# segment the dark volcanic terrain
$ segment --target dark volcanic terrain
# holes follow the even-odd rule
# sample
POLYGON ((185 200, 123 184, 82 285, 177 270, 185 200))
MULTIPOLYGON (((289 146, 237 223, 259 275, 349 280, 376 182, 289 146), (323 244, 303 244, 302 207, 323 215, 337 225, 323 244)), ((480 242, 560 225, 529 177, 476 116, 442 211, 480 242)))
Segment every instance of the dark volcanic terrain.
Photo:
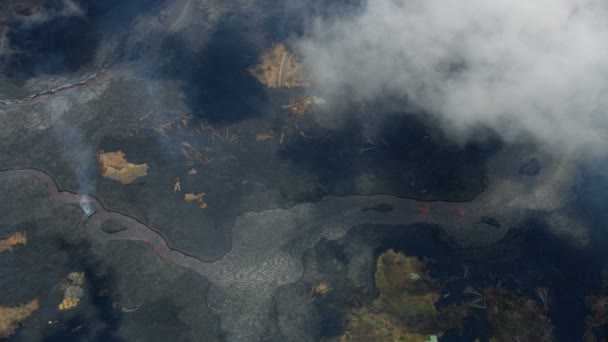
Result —
MULTIPOLYGON (((314 105, 302 114, 289 111, 290 100, 315 96, 315 87, 268 88, 249 72, 264 52, 302 32, 306 14, 326 16, 335 11, 317 0, 295 8, 275 1, 104 1, 9 1, 0 7, 0 241, 20 231, 28 241, 0 251, 1 307, 16 307, 37 298, 39 308, 16 323, 12 341, 306 341, 345 338, 349 311, 379 297, 375 277, 377 258, 388 249, 435 261, 429 271, 444 287, 436 307, 464 301, 460 294, 468 286, 487 288, 502 282, 512 292, 532 296, 536 288, 546 287, 559 294, 560 302, 545 313, 553 318, 556 336, 565 341, 578 340, 584 333, 585 297, 600 290, 602 267, 593 265, 594 260, 604 261, 597 189, 581 180, 575 155, 554 155, 533 144, 504 144, 495 132, 483 130, 477 140, 464 143, 450 140, 425 113, 399 110, 399 100, 391 99, 361 105, 352 100, 314 105), (59 309, 73 283, 65 278, 74 271, 86 277, 74 309, 59 309), (124 163, 103 165, 101 156, 109 152, 124 152, 124 163), (324 282, 330 284, 329 296, 316 297, 315 286, 324 282), (146 173, 125 181, 125 174, 138 167, 146 173), (459 279, 464 265, 472 271, 459 279), (569 321, 580 322, 566 329, 569 321)), ((445 341, 490 340, 492 319, 476 321, 472 312, 464 326, 439 331, 415 330, 423 336, 442 335, 445 341)), ((357 4, 344 4, 343 13, 357 10, 357 4)))

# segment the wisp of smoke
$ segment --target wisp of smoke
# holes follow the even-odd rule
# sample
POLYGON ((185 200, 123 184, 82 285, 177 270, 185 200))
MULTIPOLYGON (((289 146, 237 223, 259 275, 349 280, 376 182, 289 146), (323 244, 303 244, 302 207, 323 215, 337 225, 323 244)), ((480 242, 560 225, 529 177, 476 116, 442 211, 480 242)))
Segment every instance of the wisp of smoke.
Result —
POLYGON ((48 107, 53 129, 56 135, 63 143, 63 157, 71 166, 78 182, 80 197, 79 204, 86 216, 90 216, 94 211, 90 198, 87 194, 93 194, 95 190, 95 177, 91 172, 95 167, 94 154, 89 144, 85 142, 83 135, 76 119, 67 117, 70 110, 71 103, 68 98, 53 98, 49 100, 48 107))
POLYGON ((567 149, 599 152, 607 140, 608 114, 608 2, 603 0, 466 0, 369 0, 360 13, 345 19, 316 20, 305 37, 296 39, 296 45, 321 95, 336 103, 348 97, 363 101, 372 101, 385 96, 401 96, 424 112, 434 114, 447 132, 458 138, 467 138, 476 128, 483 126, 492 128, 511 141, 526 137, 558 150, 567 149))
POLYGON ((79 204, 85 215, 85 217, 87 217, 91 215, 95 212, 95 210, 92 204, 91 199, 88 195, 81 195, 79 200, 79 204))

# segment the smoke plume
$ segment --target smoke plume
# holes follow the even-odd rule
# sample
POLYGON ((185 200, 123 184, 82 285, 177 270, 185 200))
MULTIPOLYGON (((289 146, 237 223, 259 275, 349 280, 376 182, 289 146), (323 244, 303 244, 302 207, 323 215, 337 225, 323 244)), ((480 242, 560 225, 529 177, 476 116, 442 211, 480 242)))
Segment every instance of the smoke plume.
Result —
POLYGON ((317 19, 304 37, 297 39, 296 44, 322 95, 336 103, 350 97, 365 102, 385 96, 399 96, 440 121, 443 128, 457 138, 468 138, 475 128, 486 126, 492 128, 511 141, 529 137, 553 148, 598 151, 606 143, 608 120, 608 2, 601 0, 492 0, 370 0, 357 15, 331 20, 317 19))
POLYGON ((70 109, 72 101, 69 97, 67 98, 57 97, 59 98, 51 98, 45 108, 51 120, 53 131, 60 142, 62 146, 62 157, 69 165, 78 183, 78 193, 81 193, 79 204, 85 215, 90 216, 94 211, 89 195, 94 194, 96 189, 95 158, 95 154, 85 138, 85 134, 77 124, 78 120, 70 109))

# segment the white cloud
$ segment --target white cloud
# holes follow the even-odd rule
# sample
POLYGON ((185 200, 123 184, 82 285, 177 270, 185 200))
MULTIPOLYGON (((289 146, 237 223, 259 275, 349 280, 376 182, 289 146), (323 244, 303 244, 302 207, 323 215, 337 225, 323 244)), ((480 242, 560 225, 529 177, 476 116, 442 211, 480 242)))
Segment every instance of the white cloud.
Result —
POLYGON ((385 95, 406 95, 414 104, 438 116, 445 129, 459 137, 465 136, 480 124, 494 128, 507 139, 514 140, 529 134, 543 143, 558 148, 601 149, 607 141, 608 113, 608 1, 599 0, 370 0, 364 10, 355 17, 330 21, 318 20, 306 37, 296 42, 323 96, 335 100, 345 95, 366 101, 385 95))

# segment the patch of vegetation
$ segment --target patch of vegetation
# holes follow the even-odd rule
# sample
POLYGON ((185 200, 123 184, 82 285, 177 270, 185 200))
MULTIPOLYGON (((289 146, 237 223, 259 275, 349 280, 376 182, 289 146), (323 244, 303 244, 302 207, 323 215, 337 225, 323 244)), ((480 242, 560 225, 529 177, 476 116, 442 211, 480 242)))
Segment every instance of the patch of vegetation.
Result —
POLYGON ((27 238, 25 233, 18 232, 11 235, 5 239, 4 240, 0 240, 0 252, 7 251, 14 251, 18 245, 26 245, 27 243, 27 238))
POLYGON ((37 299, 33 300, 20 306, 14 307, 10 307, 0 306, 0 338, 6 338, 12 335, 15 331, 19 323, 27 318, 35 311, 39 309, 39 303, 37 299))
POLYGON ((443 334, 446 330, 462 327, 463 318, 469 314, 468 308, 464 306, 450 306, 437 310, 435 305, 440 298, 440 289, 436 281, 430 278, 426 269, 426 263, 415 257, 410 257, 392 250, 388 250, 378 257, 375 279, 380 296, 370 305, 365 305, 354 309, 347 314, 347 320, 344 334, 340 337, 340 341, 386 341, 425 342, 443 334))
POLYGON ((102 152, 98 154, 99 170, 102 176, 119 181, 124 184, 131 184, 138 178, 146 176, 147 174, 148 164, 137 164, 129 163, 125 158, 125 154, 120 151, 115 152, 102 152))

